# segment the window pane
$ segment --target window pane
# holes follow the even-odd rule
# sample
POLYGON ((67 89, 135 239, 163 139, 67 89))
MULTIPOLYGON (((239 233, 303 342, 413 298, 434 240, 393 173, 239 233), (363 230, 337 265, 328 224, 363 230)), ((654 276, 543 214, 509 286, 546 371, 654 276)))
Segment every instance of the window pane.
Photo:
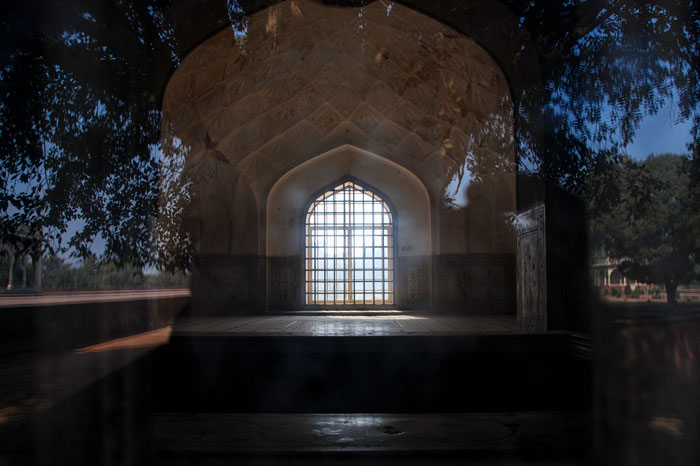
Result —
POLYGON ((393 302, 392 272, 393 264, 391 213, 385 202, 372 192, 352 182, 345 182, 322 195, 313 202, 306 217, 305 278, 306 304, 342 304, 381 305, 393 302))

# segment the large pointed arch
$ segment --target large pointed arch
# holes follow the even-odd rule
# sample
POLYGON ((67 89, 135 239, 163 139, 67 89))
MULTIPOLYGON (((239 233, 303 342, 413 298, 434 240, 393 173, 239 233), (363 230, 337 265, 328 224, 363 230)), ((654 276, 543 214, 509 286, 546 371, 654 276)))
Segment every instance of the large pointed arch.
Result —
MULTIPOLYGON (((393 244, 394 271, 392 307, 402 309, 426 308, 430 298, 432 239, 432 217, 430 196, 425 186, 411 171, 381 156, 350 145, 344 145, 305 162, 284 174, 272 187, 266 201, 266 228, 265 247, 268 263, 267 268, 268 310, 297 309, 306 306, 304 293, 305 221, 311 204, 330 189, 346 181, 352 181, 371 190, 384 201, 391 211, 394 231, 393 244)), ((367 307, 363 304, 354 306, 360 308, 367 307)))

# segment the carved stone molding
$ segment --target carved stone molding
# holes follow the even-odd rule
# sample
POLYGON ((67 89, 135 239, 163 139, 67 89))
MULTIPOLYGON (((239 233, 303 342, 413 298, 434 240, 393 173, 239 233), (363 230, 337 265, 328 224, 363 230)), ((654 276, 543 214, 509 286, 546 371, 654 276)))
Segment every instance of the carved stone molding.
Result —
POLYGON ((542 332, 547 330, 547 281, 546 258, 545 209, 544 203, 518 214, 516 223, 517 235, 517 317, 518 325, 521 330, 533 332, 542 332))

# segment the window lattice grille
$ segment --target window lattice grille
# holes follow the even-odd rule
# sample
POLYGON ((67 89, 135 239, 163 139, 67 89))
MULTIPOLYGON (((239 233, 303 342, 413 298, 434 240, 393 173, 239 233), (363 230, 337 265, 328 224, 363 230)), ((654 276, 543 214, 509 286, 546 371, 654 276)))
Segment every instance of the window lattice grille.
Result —
POLYGON ((305 304, 310 305, 353 305, 370 306, 394 304, 394 270, 393 225, 391 212, 387 205, 379 196, 357 184, 348 181, 319 196, 311 205, 306 217, 305 252, 305 304))

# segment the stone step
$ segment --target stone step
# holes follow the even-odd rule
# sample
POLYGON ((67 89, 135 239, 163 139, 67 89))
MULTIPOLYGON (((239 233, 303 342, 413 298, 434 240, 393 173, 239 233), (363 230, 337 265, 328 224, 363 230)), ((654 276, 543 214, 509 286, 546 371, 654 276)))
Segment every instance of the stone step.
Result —
POLYGON ((155 411, 251 413, 391 412, 395 413, 541 411, 553 411, 591 408, 592 362, 581 356, 586 350, 584 343, 566 334, 531 335, 527 334, 488 335, 354 337, 242 337, 199 335, 182 336, 174 334, 169 344, 155 351, 152 364, 153 402, 155 411))
POLYGON ((586 464, 590 449, 590 411, 567 411, 566 412, 405 414, 244 414, 196 413, 158 413, 153 416, 154 448, 156 457, 164 464, 220 464, 249 464, 306 464, 316 462, 320 464, 344 464, 349 462, 367 464, 464 464, 468 459, 470 464, 586 464))

